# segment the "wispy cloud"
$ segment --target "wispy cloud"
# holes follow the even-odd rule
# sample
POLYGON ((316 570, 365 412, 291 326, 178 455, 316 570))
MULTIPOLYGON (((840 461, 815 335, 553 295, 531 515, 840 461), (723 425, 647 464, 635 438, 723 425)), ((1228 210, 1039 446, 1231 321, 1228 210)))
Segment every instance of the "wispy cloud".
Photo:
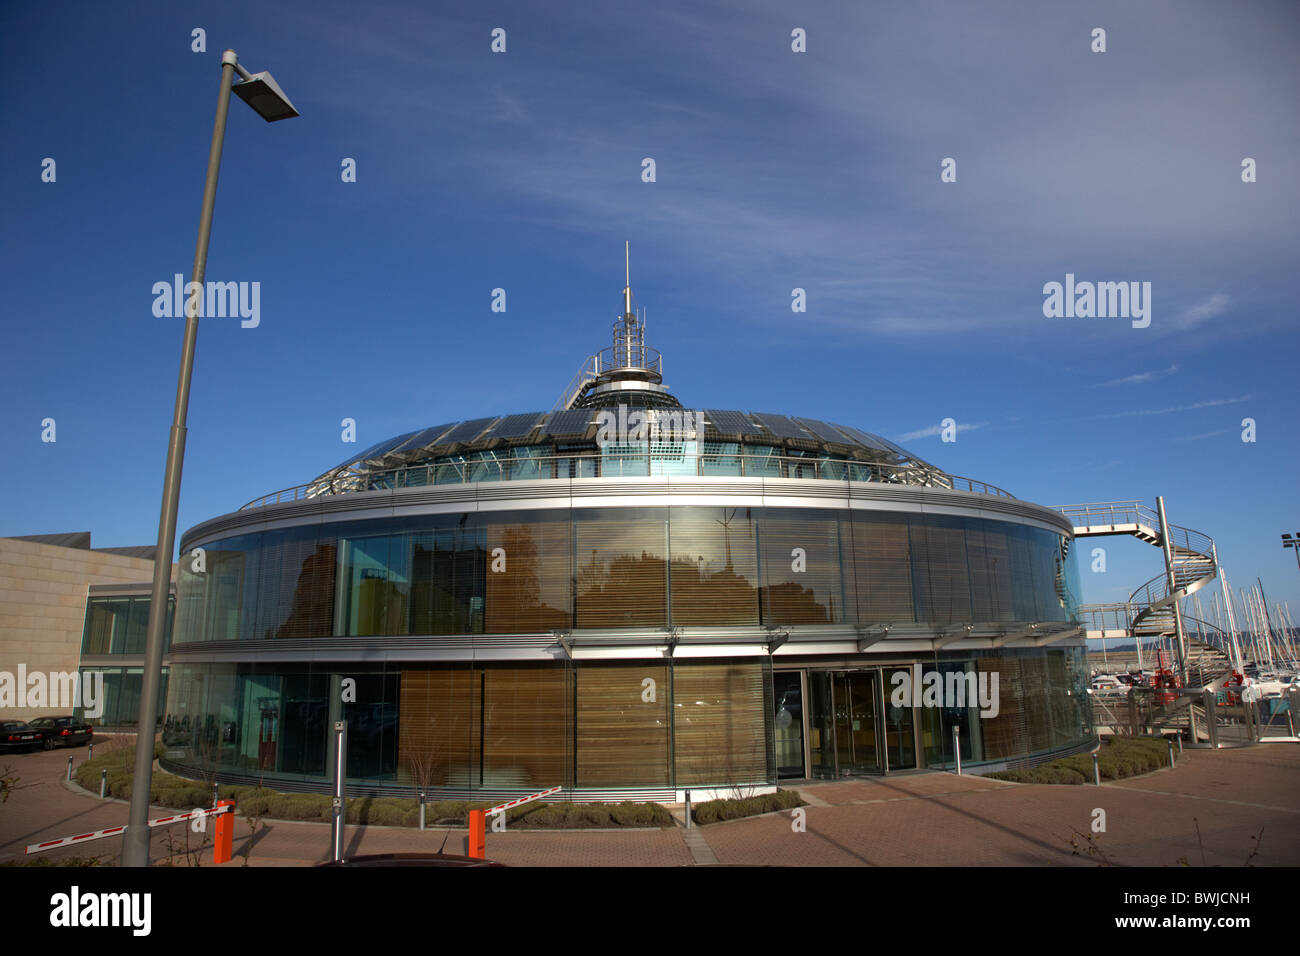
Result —
POLYGON ((1215 293, 1202 302, 1185 310, 1174 318, 1170 325, 1174 330, 1185 331, 1197 327, 1226 312, 1230 301, 1227 295, 1220 293, 1215 293))
POLYGON ((1137 373, 1108 381, 1094 384, 1094 387, 1112 387, 1121 385, 1142 384, 1170 376, 1178 371, 1178 366, 1174 364, 1166 369, 1137 373))
POLYGON ((1241 403, 1255 398, 1253 393, 1241 396, 1230 398, 1211 399, 1184 405, 1161 408, 1135 409, 1114 413, 1092 416, 1086 416, 1083 420, 1102 420, 1142 416, 1159 415, 1193 411, 1201 409, 1241 403))
POLYGON ((1229 434, 1235 433, 1235 429, 1222 429, 1194 435, 1184 436, 1174 438, 1173 441, 1178 442, 1188 442, 1211 438, 1229 434))
MULTIPOLYGON (((897 441, 911 441, 919 439, 938 436, 943 430, 942 424, 935 424, 918 430, 907 433, 898 437, 897 441)), ((987 426, 989 422, 979 422, 977 423, 956 423, 956 433, 975 430, 987 426)))

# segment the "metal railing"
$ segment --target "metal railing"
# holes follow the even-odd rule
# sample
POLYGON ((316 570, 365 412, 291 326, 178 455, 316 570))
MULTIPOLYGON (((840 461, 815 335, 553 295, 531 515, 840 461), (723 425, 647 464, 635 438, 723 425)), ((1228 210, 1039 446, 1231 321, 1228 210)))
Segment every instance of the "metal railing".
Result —
POLYGON ((1140 501, 1121 501, 1080 504, 1062 506, 1057 509, 1072 519, 1076 527, 1135 524, 1144 525, 1159 530, 1159 521, 1157 513, 1140 501))
POLYGON ((647 452, 604 454, 598 452, 521 458, 461 458, 375 472, 347 473, 270 493, 241 506, 242 510, 324 496, 390 489, 485 482, 609 477, 722 476, 872 482, 954 490, 1010 498, 1015 497, 1001 488, 974 479, 952 475, 915 465, 898 465, 818 457, 674 452, 653 447, 647 452))

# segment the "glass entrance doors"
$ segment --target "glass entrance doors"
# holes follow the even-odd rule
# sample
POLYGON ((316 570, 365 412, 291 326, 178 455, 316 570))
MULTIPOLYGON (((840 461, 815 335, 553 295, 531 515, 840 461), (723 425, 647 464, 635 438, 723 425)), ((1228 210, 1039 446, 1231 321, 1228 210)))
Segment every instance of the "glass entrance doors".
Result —
POLYGON ((882 773, 886 767, 879 748, 884 734, 880 725, 881 705, 879 672, 874 670, 855 671, 810 671, 808 675, 812 707, 809 722, 811 767, 813 776, 833 778, 865 773, 882 773))
POLYGON ((840 776, 862 773, 876 773, 881 771, 877 741, 877 676, 875 672, 846 672, 833 675, 832 683, 835 709, 837 762, 840 776))

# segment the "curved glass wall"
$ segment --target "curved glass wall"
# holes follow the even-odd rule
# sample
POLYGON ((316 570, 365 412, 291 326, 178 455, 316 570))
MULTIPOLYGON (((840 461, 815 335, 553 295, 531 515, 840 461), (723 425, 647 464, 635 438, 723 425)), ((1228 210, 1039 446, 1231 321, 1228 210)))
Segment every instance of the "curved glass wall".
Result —
MULTIPOLYGON (((799 687, 799 670, 773 672, 769 658, 482 664, 173 663, 163 730, 167 762, 200 775, 222 773, 323 785, 332 762, 330 728, 335 720, 348 721, 347 777, 374 787, 456 791, 526 791, 558 786, 585 789, 720 787, 776 783, 780 760, 802 767, 802 754, 778 754, 779 742, 788 736, 793 690, 799 687)), ((941 654, 913 664, 887 663, 856 672, 806 663, 812 711, 809 776, 833 776, 847 768, 872 772, 953 766, 954 726, 964 765, 999 764, 1078 748, 1095 740, 1087 696, 1085 648, 1051 647, 941 654), (930 704, 920 696, 900 706, 891 693, 895 682, 918 671, 927 678, 937 672, 949 686, 949 697, 930 704), (975 685, 993 688, 996 708, 984 708, 975 685), (965 700, 951 700, 953 681, 971 691, 965 700)))
POLYGON ((181 561, 175 645, 211 641, 354 636, 544 633, 555 629, 743 625, 1042 622, 1076 621, 1078 578, 1067 535, 996 519, 836 509, 763 509, 708 506, 511 511, 342 521, 239 535, 203 545, 203 562, 181 561))

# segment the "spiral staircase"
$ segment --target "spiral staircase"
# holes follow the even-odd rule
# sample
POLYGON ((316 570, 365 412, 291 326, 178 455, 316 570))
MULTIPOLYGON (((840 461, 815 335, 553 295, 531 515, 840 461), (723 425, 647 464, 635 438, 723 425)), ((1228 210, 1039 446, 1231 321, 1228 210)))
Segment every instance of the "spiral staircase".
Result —
POLYGON ((1163 502, 1158 499, 1158 511, 1139 501, 1109 502, 1065 506, 1057 509, 1071 519, 1075 538, 1118 535, 1131 535, 1164 551, 1167 569, 1135 590, 1124 604, 1080 606, 1079 612, 1090 638, 1133 637, 1140 647, 1154 642, 1161 649, 1172 643, 1183 648, 1180 675, 1188 687, 1209 687, 1230 672, 1227 638, 1218 627, 1184 614, 1179 602, 1209 584, 1218 574, 1214 540, 1201 532, 1168 523, 1163 517, 1163 502))

